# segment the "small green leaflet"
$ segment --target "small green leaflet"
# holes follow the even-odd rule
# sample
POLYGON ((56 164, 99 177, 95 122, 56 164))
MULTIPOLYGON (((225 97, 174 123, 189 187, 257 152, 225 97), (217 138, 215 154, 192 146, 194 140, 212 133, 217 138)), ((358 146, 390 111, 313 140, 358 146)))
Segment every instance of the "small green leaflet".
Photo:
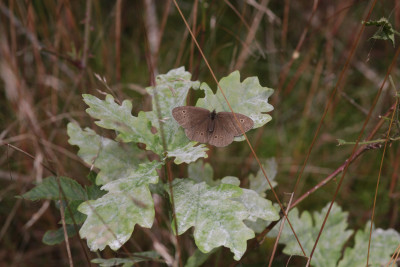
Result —
POLYGON ((74 180, 70 178, 66 177, 52 177, 45 178, 44 180, 35 187, 28 192, 22 195, 22 198, 28 199, 33 201, 43 199, 58 200, 60 199, 59 182, 64 194, 60 196, 63 200, 65 195, 67 201, 78 200, 87 200, 87 195, 85 191, 81 185, 74 180))
MULTIPOLYGON (((54 245, 59 244, 65 240, 64 235, 64 231, 63 227, 61 227, 56 230, 47 230, 42 239, 42 242, 48 245, 54 245)), ((75 225, 66 225, 66 229, 68 237, 71 237, 75 235, 76 233, 74 226, 75 225)))
POLYGON ((195 267, 202 266, 205 261, 215 252, 215 249, 207 253, 204 253, 202 252, 198 249, 196 249, 194 253, 189 257, 185 265, 183 266, 188 267, 195 267))
POLYGON ((381 40, 390 40, 392 43, 394 47, 395 45, 395 34, 400 36, 400 33, 394 30, 391 24, 386 18, 382 17, 381 19, 367 22, 363 21, 363 23, 367 26, 375 26, 379 27, 379 28, 375 34, 371 37, 372 39, 381 40))
POLYGON ((145 261, 159 261, 160 256, 157 252, 153 251, 144 251, 146 252, 141 252, 135 253, 129 258, 114 258, 104 259, 100 258, 92 259, 91 262, 97 264, 102 267, 106 267, 117 266, 121 265, 123 267, 127 267, 134 266, 135 263, 137 263, 145 261))

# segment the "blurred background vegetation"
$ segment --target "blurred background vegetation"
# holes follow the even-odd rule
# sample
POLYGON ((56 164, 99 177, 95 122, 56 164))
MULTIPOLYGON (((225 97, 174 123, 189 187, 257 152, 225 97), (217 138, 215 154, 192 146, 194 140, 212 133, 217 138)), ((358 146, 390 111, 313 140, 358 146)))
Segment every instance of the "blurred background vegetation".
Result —
MULTIPOLYGON (((0 2, 0 143, 0 266, 69 266, 65 245, 45 246, 41 240, 46 230, 59 228, 60 212, 49 201, 31 202, 14 198, 33 187, 34 183, 51 174, 42 164, 48 165, 60 175, 71 177, 83 184, 88 184, 86 177, 89 171, 76 155, 77 148, 67 144, 66 123, 77 120, 80 125, 95 128, 98 133, 112 137, 116 135, 97 127, 86 113, 81 95, 86 92, 100 97, 111 90, 119 100, 130 99, 133 103, 133 114, 151 108, 151 100, 143 89, 150 85, 153 75, 165 73, 181 65, 193 74, 193 79, 207 82, 215 91, 216 85, 173 2, 168 0, 114 1, 91 1, 46 0, 40 1, 6 0, 0 2), (107 79, 108 89, 94 77, 96 73, 107 79)), ((351 50, 371 5, 371 1, 343 0, 334 1, 254 0, 194 1, 177 1, 218 79, 240 69, 241 77, 258 76, 261 85, 276 89, 270 101, 275 109, 270 113, 273 120, 263 128, 250 132, 249 137, 260 158, 276 157, 278 164, 277 191, 283 200, 284 193, 292 192, 304 161, 309 156, 295 196, 301 196, 339 168, 351 154, 354 145, 337 146, 337 139, 356 141, 395 53, 395 47, 388 41, 369 39, 378 28, 366 27, 352 57, 351 50), (330 106, 314 146, 309 150, 314 136, 328 101, 330 106), (330 97, 348 60, 349 65, 330 103, 330 97)), ((370 218, 383 147, 377 146, 365 151, 350 166, 337 197, 337 203, 350 213, 349 224, 352 229, 362 227, 370 218)), ((378 227, 399 229, 399 179, 400 145, 394 141, 387 149, 381 172, 375 223, 378 227)), ((216 178, 232 175, 244 178, 258 170, 246 142, 235 143, 226 148, 211 148, 207 161, 213 166, 216 178)), ((396 101, 394 88, 387 82, 367 124, 362 140, 378 128, 372 139, 384 138, 389 126, 388 120, 381 123, 379 116, 387 113, 396 101)), ((340 175, 298 204, 301 210, 319 210, 332 199, 339 181, 340 175)), ((377 1, 370 16, 371 21, 386 17, 396 30, 400 24, 400 10, 397 1, 377 1)), ((129 246, 134 251, 153 249, 153 240, 137 226, 129 246)), ((268 242, 244 258, 243 263, 251 264, 264 263, 272 245, 268 242)), ((166 228, 162 229, 165 220, 154 232, 155 238, 173 252, 174 248, 166 228)), ((76 237, 70 240, 74 262, 79 265, 86 262, 76 237)), ((194 247, 190 234, 185 234, 188 251, 185 258, 194 247)), ((394 84, 398 85, 399 70, 396 65, 392 72, 394 84)), ((276 263, 286 264, 287 256, 278 254, 276 263)), ((104 258, 114 257, 115 253, 107 249, 101 253, 104 258)), ((197 96, 193 94, 188 102, 193 105, 197 96)), ((231 257, 230 251, 224 251, 224 257, 231 257)), ((394 126, 392 136, 400 130, 394 126)))

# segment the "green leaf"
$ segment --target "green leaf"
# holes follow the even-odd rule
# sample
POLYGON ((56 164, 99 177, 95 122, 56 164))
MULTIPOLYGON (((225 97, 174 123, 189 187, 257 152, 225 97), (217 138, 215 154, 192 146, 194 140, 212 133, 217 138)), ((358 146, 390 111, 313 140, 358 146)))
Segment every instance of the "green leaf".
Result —
MULTIPOLYGON (((68 224, 73 224, 74 222, 72 219, 72 217, 69 210, 71 210, 73 214, 73 218, 74 218, 76 224, 80 224, 84 222, 86 218, 86 215, 83 214, 78 211, 78 206, 84 201, 79 200, 77 201, 71 201, 68 203, 69 207, 69 208, 65 206, 64 210, 65 214, 65 223, 68 224)), ((61 222, 62 221, 58 222, 61 223, 61 222)))
POLYGON ((98 135, 91 129, 87 128, 83 131, 76 123, 69 123, 67 132, 70 138, 69 141, 70 144, 79 146, 78 156, 80 156, 85 162, 91 166, 93 165, 100 169, 96 179, 96 184, 102 185, 122 177, 127 177, 130 173, 135 171, 140 161, 139 159, 142 152, 137 148, 131 144, 122 144, 98 135))
MULTIPOLYGON (((250 117, 254 122, 254 128, 261 127, 271 120, 271 116, 263 113, 273 111, 273 106, 268 103, 268 98, 273 94, 273 89, 261 86, 257 77, 251 77, 247 78, 242 82, 240 82, 240 75, 239 71, 235 71, 226 77, 222 78, 219 82, 234 112, 240 113, 250 117)), ((196 106, 210 109, 214 109, 218 112, 223 111, 231 112, 221 92, 218 87, 216 94, 215 95, 206 83, 202 83, 200 89, 205 91, 205 97, 198 100, 196 106)))
POLYGON ((117 266, 121 265, 123 267, 130 267, 134 265, 135 263, 140 262, 145 260, 140 260, 136 261, 132 259, 126 258, 108 258, 110 259, 95 258, 90 261, 95 264, 98 264, 98 266, 105 267, 117 266))
MULTIPOLYGON (((45 233, 42 239, 42 242, 48 245, 54 245, 62 243, 65 239, 64 236, 64 232, 63 227, 58 228, 60 229, 54 230, 50 230, 45 233)), ((66 225, 66 228, 68 237, 71 237, 75 235, 76 233, 75 229, 73 225, 66 225)))
POLYGON ((198 248, 204 253, 208 253, 214 248, 221 246, 228 247, 234 254, 234 258, 239 261, 246 249, 246 241, 254 237, 254 233, 251 229, 247 228, 243 221, 248 215, 245 207, 240 203, 233 200, 242 194, 242 189, 236 186, 227 184, 221 184, 217 186, 211 187, 204 182, 196 184, 192 179, 175 179, 173 183, 173 187, 176 215, 178 227, 178 233, 181 234, 193 226, 195 227, 194 234, 195 242, 198 248))
MULTIPOLYGON (((311 264, 316 267, 321 266, 326 267, 335 266, 341 256, 341 251, 343 246, 352 233, 352 230, 346 230, 347 226, 347 212, 343 212, 337 204, 333 204, 332 208, 313 256, 311 264)), ((315 243, 316 238, 322 224, 330 203, 319 213, 314 211, 313 216, 307 211, 304 211, 300 217, 297 209, 295 207, 289 214, 289 219, 305 251, 306 255, 309 255, 315 243), (313 218, 315 222, 313 225, 313 218)), ((286 220, 280 239, 278 243, 285 244, 284 253, 290 255, 298 255, 303 256, 299 246, 286 220)), ((270 234, 272 236, 276 236, 280 226, 278 223, 273 229, 270 234)), ((358 266, 356 265, 347 265, 350 266, 358 266)))
POLYGON ((150 261, 157 260, 161 257, 160 256, 157 252, 153 251, 148 251, 144 252, 141 252, 135 253, 129 258, 116 258, 104 259, 100 258, 92 259, 91 262, 97 264, 102 267, 115 266, 122 264, 123 267, 133 266, 136 262, 137 263, 145 261, 150 261))
POLYGON ((214 181, 213 178, 213 170, 210 164, 209 163, 205 163, 201 160, 200 160, 196 162, 188 165, 188 176, 192 179, 196 181, 196 183, 205 182, 209 185, 212 186, 219 184, 219 181, 214 181))
POLYGON ((101 187, 97 185, 93 184, 91 185, 86 187, 86 191, 88 196, 88 200, 95 199, 97 199, 102 196, 106 193, 105 191, 101 190, 101 187))
MULTIPOLYGON (((391 255, 395 253, 396 249, 400 242, 400 234, 393 229, 384 230, 382 229, 373 229, 371 241, 370 253, 369 258, 369 266, 388 266, 387 264, 389 263, 391 255)), ((346 248, 343 259, 339 263, 338 267, 355 266, 366 266, 368 249, 368 244, 370 229, 370 222, 367 222, 364 231, 362 230, 357 231, 355 238, 355 243, 353 248, 346 248)))
MULTIPOLYGON (((265 197, 266 197, 266 195, 265 191, 271 189, 261 169, 260 169, 255 176, 252 174, 249 175, 249 181, 250 183, 249 188, 257 192, 260 196, 265 197)), ((269 158, 271 159, 266 159, 262 164, 263 167, 273 187, 277 186, 277 182, 275 181, 274 180, 276 176, 277 172, 277 164, 275 158, 269 158)))
POLYGON ((394 47, 395 45, 395 40, 394 35, 400 35, 397 31, 394 30, 391 24, 386 18, 382 17, 381 19, 372 21, 364 22, 366 21, 362 22, 367 26, 375 26, 379 27, 379 28, 375 34, 371 37, 372 39, 383 40, 390 40, 392 43, 394 47))
POLYGON ((185 265, 183 266, 188 267, 195 267, 202 266, 203 264, 210 256, 212 254, 215 252, 215 249, 207 253, 204 253, 197 249, 196 249, 194 253, 189 257, 185 265))
POLYGON ((132 172, 126 177, 110 182, 101 188, 109 192, 97 200, 92 200, 82 203, 77 209, 88 216, 80 231, 80 236, 87 239, 89 248, 93 251, 98 250, 102 250, 108 245, 111 249, 116 250, 120 248, 130 237, 136 224, 148 228, 152 226, 154 218, 154 203, 149 188, 150 183, 157 183, 158 179, 156 168, 160 167, 162 163, 156 161, 145 164, 141 164, 136 172, 132 172))
MULTIPOLYGON (((74 180, 70 178, 61 176, 59 177, 55 177, 51 177, 45 178, 42 182, 28 192, 22 195, 23 198, 31 200, 38 200, 42 199, 59 200, 60 198, 59 186, 57 179, 59 179, 60 184, 65 196, 67 201, 74 200, 86 200, 87 196, 85 191, 81 185, 74 180)), ((61 195, 61 198, 64 199, 64 195, 61 195)))
POLYGON ((160 123, 162 123, 165 140, 167 147, 167 157, 175 157, 175 164, 188 163, 193 162, 202 157, 205 158, 207 157, 206 151, 209 149, 204 145, 194 146, 198 143, 188 140, 183 130, 173 118, 171 112, 174 107, 185 105, 186 98, 190 88, 199 88, 199 82, 190 81, 191 77, 190 73, 185 71, 183 67, 171 70, 166 74, 156 76, 156 86, 145 88, 153 98, 153 111, 158 110, 162 119, 160 122, 154 112, 152 117, 150 119, 154 128, 160 133, 160 123))

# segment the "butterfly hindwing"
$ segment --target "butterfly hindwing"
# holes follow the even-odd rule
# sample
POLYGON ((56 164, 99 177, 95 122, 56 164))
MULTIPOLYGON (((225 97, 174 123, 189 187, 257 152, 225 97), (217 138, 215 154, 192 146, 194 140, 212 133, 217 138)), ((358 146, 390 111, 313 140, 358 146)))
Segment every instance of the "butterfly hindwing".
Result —
MULTIPOLYGON (((243 135, 243 133, 236 120, 231 112, 219 112, 217 115, 220 121, 221 120, 222 121, 225 128, 226 129, 231 132, 234 136, 238 136, 243 135)), ((245 132, 246 132, 253 128, 254 124, 253 120, 250 118, 242 114, 236 113, 235 114, 238 120, 244 131, 245 132)))
POLYGON ((208 143, 217 147, 224 147, 228 145, 233 142, 234 136, 232 133, 227 130, 224 126, 224 121, 223 123, 217 114, 214 131, 212 132, 208 143))
POLYGON ((185 133, 188 138, 193 141, 196 141, 202 143, 208 143, 211 134, 208 130, 208 125, 209 121, 207 120, 205 120, 199 124, 194 126, 191 128, 189 128, 185 129, 185 133))

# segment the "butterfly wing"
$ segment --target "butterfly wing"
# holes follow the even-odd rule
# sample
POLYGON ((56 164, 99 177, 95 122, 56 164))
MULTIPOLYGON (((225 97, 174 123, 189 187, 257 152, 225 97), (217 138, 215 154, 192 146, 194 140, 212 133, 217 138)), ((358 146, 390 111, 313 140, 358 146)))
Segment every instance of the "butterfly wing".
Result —
POLYGON ((185 133, 188 138, 193 141, 196 141, 202 143, 206 143, 209 141, 211 134, 208 130, 208 128, 209 120, 204 120, 204 121, 190 128, 185 129, 185 133))
POLYGON ((211 134, 208 143, 217 147, 224 147, 228 145, 233 142, 234 136, 232 132, 224 126, 226 124, 225 123, 222 118, 218 117, 218 114, 215 119, 215 125, 214 130, 211 134))
POLYGON ((210 111, 206 109, 197 107, 189 106, 182 106, 180 107, 176 107, 172 110, 172 114, 174 118, 182 127, 186 129, 190 129, 196 126, 201 124, 205 121, 208 121, 210 113, 210 111))
MULTIPOLYGON (((219 112, 218 114, 217 112, 218 121, 221 122, 225 130, 228 131, 234 135, 232 136, 239 136, 243 134, 243 133, 236 120, 231 112, 219 112)), ((247 116, 244 115, 239 113, 235 113, 236 116, 238 120, 244 131, 245 132, 246 132, 253 128, 254 124, 253 120, 247 116)))

